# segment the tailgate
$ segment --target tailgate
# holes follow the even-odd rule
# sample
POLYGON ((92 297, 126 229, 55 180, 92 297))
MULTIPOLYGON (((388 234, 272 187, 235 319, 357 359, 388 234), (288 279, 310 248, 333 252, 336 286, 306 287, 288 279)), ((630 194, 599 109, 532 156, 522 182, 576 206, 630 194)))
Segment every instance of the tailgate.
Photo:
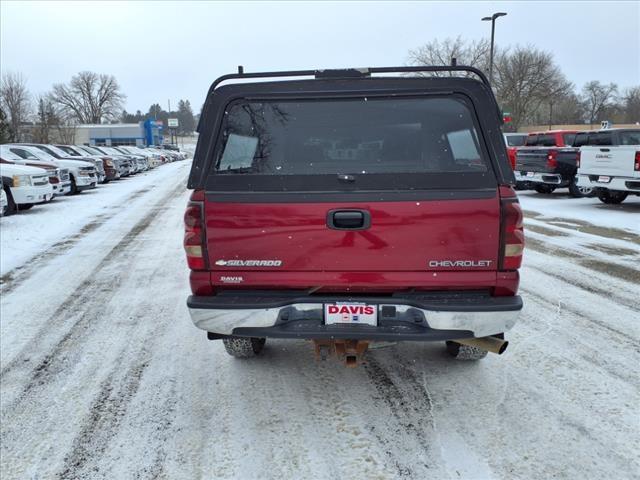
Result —
POLYGON ((479 271, 496 270, 497 261, 500 208, 498 196, 494 194, 491 198, 394 202, 253 204, 206 202, 207 229, 206 233, 209 263, 214 270, 256 270, 317 272, 334 271, 419 271, 468 270, 479 271), (331 217, 344 212, 360 212, 369 219, 369 227, 364 229, 336 229, 331 226, 331 217))
POLYGON ((634 169, 635 153, 638 147, 582 147, 579 174, 634 177, 634 169))
POLYGON ((542 148, 531 147, 529 148, 519 148, 516 153, 516 171, 525 172, 529 171, 536 172, 547 172, 551 170, 547 166, 547 157, 549 149, 542 147, 542 148))

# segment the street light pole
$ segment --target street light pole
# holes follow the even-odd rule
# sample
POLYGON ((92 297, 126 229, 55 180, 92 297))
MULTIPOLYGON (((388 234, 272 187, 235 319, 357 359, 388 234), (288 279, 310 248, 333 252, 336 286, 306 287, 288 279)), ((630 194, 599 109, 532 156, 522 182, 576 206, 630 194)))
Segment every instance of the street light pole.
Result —
POLYGON ((494 49, 495 23, 496 19, 502 16, 506 16, 508 14, 504 12, 496 12, 490 17, 484 17, 480 20, 485 21, 492 21, 491 32, 490 57, 489 78, 490 84, 493 84, 493 67, 494 49))

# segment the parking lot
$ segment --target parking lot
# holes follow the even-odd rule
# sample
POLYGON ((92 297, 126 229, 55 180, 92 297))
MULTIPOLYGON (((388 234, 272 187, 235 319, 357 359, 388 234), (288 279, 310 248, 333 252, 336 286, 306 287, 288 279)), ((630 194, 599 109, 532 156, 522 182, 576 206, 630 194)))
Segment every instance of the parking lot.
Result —
POLYGON ((448 359, 441 344, 402 343, 373 345, 362 367, 350 370, 335 362, 316 363, 309 342, 270 340, 260 358, 243 361, 226 356, 221 342, 210 342, 191 322, 184 303, 189 289, 182 245, 182 217, 189 192, 184 188, 191 161, 172 164, 2 220, 1 427, 2 477, 11 478, 606 478, 633 478, 639 470, 638 447, 640 309, 638 298, 640 247, 640 199, 632 198, 620 205, 604 205, 594 198, 570 199, 560 191, 548 196, 521 191, 527 242, 520 292, 526 303, 519 322, 508 335, 511 345, 503 356, 491 355, 475 365, 448 359))

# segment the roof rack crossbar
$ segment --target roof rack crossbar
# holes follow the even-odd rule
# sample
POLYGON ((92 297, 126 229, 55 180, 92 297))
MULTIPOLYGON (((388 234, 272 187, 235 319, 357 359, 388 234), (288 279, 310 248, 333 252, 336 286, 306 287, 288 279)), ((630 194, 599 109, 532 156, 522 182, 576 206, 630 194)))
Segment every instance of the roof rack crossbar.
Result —
POLYGON ((302 77, 306 76, 318 78, 343 78, 364 77, 379 73, 412 73, 435 72, 465 72, 474 74, 479 77, 482 82, 490 88, 490 84, 488 79, 482 71, 474 67, 461 65, 451 65, 449 66, 417 66, 361 68, 341 69, 311 70, 280 71, 274 72, 259 72, 245 73, 243 67, 238 66, 238 73, 224 75, 216 79, 210 87, 209 93, 213 92, 222 82, 233 79, 271 78, 294 77, 302 77))

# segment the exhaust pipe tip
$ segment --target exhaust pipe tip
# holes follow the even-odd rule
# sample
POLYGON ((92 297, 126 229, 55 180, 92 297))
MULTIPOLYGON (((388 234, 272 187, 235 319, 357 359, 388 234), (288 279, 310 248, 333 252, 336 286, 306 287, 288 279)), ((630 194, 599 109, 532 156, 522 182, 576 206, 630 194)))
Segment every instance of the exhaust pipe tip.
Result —
POLYGON ((503 339, 493 336, 486 337, 474 338, 461 339, 453 340, 460 344, 476 347, 499 355, 503 354, 506 350, 509 344, 509 342, 503 339))
POLYGON ((500 339, 496 337, 492 337, 490 338, 495 338, 502 341, 502 345, 501 345, 496 353, 499 355, 503 354, 506 350, 509 344, 509 342, 505 340, 500 339))

